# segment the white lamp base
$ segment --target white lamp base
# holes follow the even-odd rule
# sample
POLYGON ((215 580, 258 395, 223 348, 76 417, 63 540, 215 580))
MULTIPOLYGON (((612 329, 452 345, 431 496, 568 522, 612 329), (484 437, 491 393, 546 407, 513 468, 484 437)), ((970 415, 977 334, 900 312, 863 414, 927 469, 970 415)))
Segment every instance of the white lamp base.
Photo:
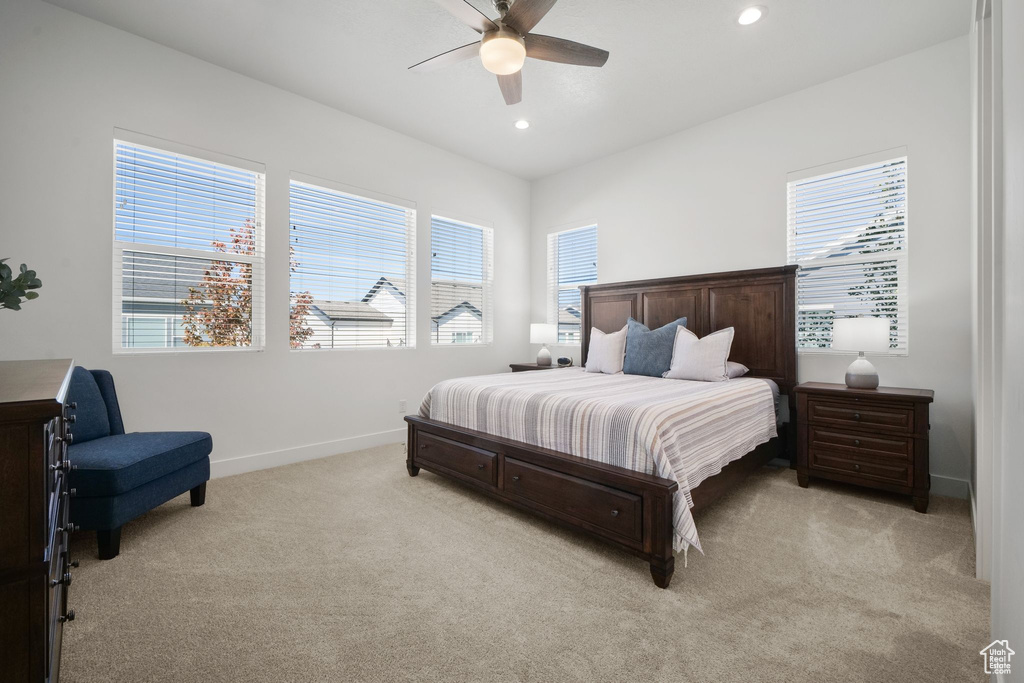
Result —
POLYGON ((865 358, 862 352, 858 358, 853 361, 847 370, 845 378, 846 385, 851 388, 864 389, 874 389, 878 387, 879 383, 879 379, 876 368, 865 358))
POLYGON ((542 346, 538 353, 537 360, 537 366, 551 366, 552 358, 550 353, 545 344, 542 346))

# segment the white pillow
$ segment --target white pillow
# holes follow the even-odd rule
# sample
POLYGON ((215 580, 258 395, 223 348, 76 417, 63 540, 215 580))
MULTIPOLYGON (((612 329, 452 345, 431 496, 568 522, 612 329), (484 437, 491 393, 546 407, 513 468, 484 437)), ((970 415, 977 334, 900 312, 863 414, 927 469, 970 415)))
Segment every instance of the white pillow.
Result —
POLYGON ((715 332, 700 339, 687 328, 681 326, 677 328, 670 368, 663 376, 667 378, 703 381, 724 381, 728 379, 727 361, 734 335, 734 329, 730 327, 715 332))
POLYGON ((612 333, 606 333, 596 328, 592 328, 590 338, 587 361, 585 365, 585 372, 597 373, 614 374, 622 372, 624 360, 627 327, 625 325, 620 331, 612 333))
POLYGON ((742 364, 731 361, 727 361, 727 372, 729 379, 741 377, 749 372, 749 368, 742 364))

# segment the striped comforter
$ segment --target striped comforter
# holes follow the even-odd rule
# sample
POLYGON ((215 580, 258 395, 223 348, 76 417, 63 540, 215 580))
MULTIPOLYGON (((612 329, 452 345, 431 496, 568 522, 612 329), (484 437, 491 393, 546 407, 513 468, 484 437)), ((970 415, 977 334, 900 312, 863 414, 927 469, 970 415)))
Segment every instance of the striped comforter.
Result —
POLYGON ((700 382, 631 375, 586 373, 580 368, 459 378, 443 381, 431 388, 420 408, 420 415, 427 418, 678 481, 679 485, 674 502, 674 549, 680 551, 691 545, 702 551, 692 515, 691 490, 727 465, 776 435, 774 399, 769 383, 755 378, 742 378, 721 382, 700 382))

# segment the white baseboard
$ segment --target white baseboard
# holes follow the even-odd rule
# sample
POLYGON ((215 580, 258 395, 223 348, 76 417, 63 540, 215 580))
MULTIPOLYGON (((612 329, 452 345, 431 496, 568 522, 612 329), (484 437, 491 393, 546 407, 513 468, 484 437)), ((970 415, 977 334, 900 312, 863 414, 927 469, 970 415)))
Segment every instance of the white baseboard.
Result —
POLYGON ((969 479, 968 482, 968 487, 973 536, 975 540, 975 545, 977 546, 978 533, 977 526, 977 502, 974 490, 969 479))
POLYGON ((970 498, 970 484, 969 480, 932 474, 931 481, 930 494, 965 499, 970 498))
POLYGON ((314 444, 214 461, 211 462, 211 478, 224 477, 308 460, 316 459, 377 446, 403 442, 406 436, 406 428, 392 430, 314 444))

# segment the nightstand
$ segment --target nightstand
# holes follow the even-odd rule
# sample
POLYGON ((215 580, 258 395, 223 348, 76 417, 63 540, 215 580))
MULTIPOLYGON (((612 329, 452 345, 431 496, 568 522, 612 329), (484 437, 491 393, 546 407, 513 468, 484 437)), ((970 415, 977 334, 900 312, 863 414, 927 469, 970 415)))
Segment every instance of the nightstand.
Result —
POLYGON ((509 366, 513 372, 518 372, 555 369, 559 367, 558 365, 553 363, 549 366, 541 366, 536 363, 511 363, 509 366))
POLYGON ((933 401, 934 392, 929 390, 882 387, 875 389, 852 389, 843 384, 810 382, 798 385, 795 389, 797 404, 797 468, 798 484, 806 489, 810 478, 829 479, 912 496, 914 509, 926 513, 930 486, 928 433, 929 429, 929 404, 933 401))

